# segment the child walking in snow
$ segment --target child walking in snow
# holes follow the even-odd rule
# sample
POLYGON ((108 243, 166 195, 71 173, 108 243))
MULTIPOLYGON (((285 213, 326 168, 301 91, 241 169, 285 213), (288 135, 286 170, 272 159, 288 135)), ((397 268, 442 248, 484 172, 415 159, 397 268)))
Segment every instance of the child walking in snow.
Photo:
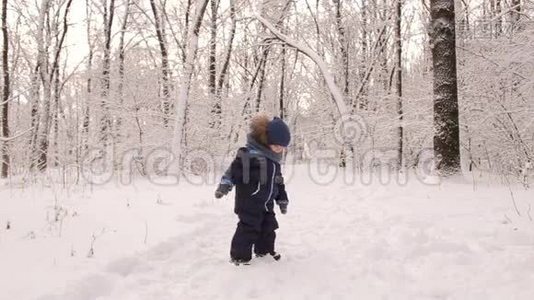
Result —
POLYGON ((239 149, 235 158, 223 176, 215 194, 215 198, 220 198, 229 193, 235 184, 236 188, 234 212, 238 215, 239 221, 231 245, 231 262, 237 265, 249 263, 252 257, 252 251, 258 257, 270 255, 276 260, 280 259, 281 255, 275 251, 276 230, 278 226, 274 210, 274 202, 276 201, 282 214, 287 213, 288 200, 282 175, 280 163, 283 152, 290 142, 290 132, 288 127, 282 119, 276 117, 271 120, 263 114, 252 118, 250 127, 251 131, 247 136, 247 145, 239 149))

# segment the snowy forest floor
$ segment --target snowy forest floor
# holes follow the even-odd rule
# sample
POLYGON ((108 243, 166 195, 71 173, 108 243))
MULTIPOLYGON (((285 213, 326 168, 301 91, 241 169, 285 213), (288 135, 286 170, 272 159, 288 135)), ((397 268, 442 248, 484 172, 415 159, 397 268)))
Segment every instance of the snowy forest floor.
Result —
POLYGON ((529 217, 529 205, 534 203, 534 191, 513 186, 513 195, 520 215, 515 211, 509 187, 488 184, 452 183, 425 185, 414 179, 404 186, 395 184, 345 185, 341 179, 326 185, 314 184, 303 167, 287 183, 290 200, 288 215, 278 215, 279 224, 277 249, 284 256, 278 263, 269 258, 254 259, 251 266, 233 266, 228 261, 229 245, 237 220, 233 212, 233 194, 220 200, 213 200, 214 185, 182 184, 165 188, 140 179, 127 186, 112 184, 97 187, 75 186, 67 190, 43 186, 21 189, 0 186, 0 299, 258 299, 534 299, 534 224, 529 217))

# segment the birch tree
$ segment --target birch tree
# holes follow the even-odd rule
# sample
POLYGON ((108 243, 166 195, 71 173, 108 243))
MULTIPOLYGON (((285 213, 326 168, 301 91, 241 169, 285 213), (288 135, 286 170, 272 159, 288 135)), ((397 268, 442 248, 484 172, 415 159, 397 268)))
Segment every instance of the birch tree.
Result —
MULTIPOLYGON (((2 0, 2 9, 1 22, 3 39, 2 40, 2 73, 3 77, 2 88, 2 94, 0 106, 0 130, 1 132, 0 137, 5 139, 9 138, 10 133, 9 128, 9 112, 10 90, 9 61, 9 57, 8 53, 9 49, 9 39, 7 25, 7 0, 2 0)), ((9 171, 9 150, 8 143, 5 142, 0 145, 0 150, 2 162, 0 169, 0 178, 7 178, 9 171)))
POLYGON ((182 145, 186 119, 186 114, 189 101, 189 94, 191 86, 192 76, 194 69, 194 65, 196 58, 198 46, 199 33, 205 11, 209 0, 202 0, 197 2, 197 5, 192 25, 189 29, 186 47, 186 53, 184 67, 180 80, 176 106, 176 112, 173 139, 173 153, 175 161, 175 166, 180 167, 180 163, 182 152, 182 145))
POLYGON ((45 30, 47 30, 48 26, 45 27, 48 13, 49 15, 50 4, 50 0, 42 0, 39 12, 37 39, 38 54, 37 59, 37 67, 43 88, 42 110, 39 115, 40 115, 38 123, 39 125, 36 132, 37 152, 37 166, 39 170, 44 170, 47 166, 48 145, 49 141, 48 138, 50 118, 51 90, 51 85, 49 73, 48 49, 45 44, 45 30))

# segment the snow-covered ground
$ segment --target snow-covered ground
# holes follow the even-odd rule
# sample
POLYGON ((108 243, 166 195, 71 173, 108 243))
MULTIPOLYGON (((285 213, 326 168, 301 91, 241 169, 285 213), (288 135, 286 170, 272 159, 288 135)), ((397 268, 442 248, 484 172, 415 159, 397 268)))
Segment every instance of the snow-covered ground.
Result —
POLYGON ((255 259, 250 266, 234 266, 228 263, 229 244, 236 224, 236 217, 232 212, 233 194, 220 200, 213 200, 214 185, 181 184, 174 186, 159 186, 140 179, 129 185, 81 186, 68 188, 34 186, 30 188, 0 187, 0 299, 324 299, 534 299, 534 223, 530 219, 530 204, 534 204, 534 192, 517 186, 511 189, 496 184, 444 183, 440 185, 425 185, 413 178, 407 185, 371 183, 343 184, 341 178, 328 184, 318 184, 311 179, 306 168, 298 168, 287 184, 290 200, 288 215, 278 215, 279 223, 277 246, 283 257, 278 263, 268 258, 255 259))

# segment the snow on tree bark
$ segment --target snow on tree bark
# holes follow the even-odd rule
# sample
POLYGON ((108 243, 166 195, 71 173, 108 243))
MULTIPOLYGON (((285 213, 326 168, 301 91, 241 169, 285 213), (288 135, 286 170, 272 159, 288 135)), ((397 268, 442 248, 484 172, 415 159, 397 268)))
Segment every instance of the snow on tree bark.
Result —
POLYGON ((90 109, 92 102, 92 68, 94 52, 93 48, 93 44, 91 41, 91 28, 92 10, 90 7, 90 0, 86 0, 85 11, 86 11, 87 21, 86 29, 87 39, 88 53, 86 69, 87 76, 86 83, 86 96, 85 103, 83 111, 83 118, 81 140, 81 145, 80 149, 87 150, 88 148, 89 137, 90 115, 91 111, 90 109))
POLYGON ((234 0, 229 0, 230 9, 231 27, 230 31, 230 35, 228 45, 225 56, 219 76, 217 80, 216 95, 216 103, 212 110, 215 120, 215 128, 220 128, 221 123, 222 105, 222 92, 224 85, 227 80, 227 75, 229 68, 231 58, 232 54, 233 46, 237 28, 236 9, 234 4, 234 0))
POLYGON ((38 63, 39 73, 43 86, 43 108, 40 119, 42 120, 36 137, 37 147, 37 166, 39 170, 43 170, 47 168, 48 135, 50 119, 51 85, 48 70, 48 55, 47 48, 44 41, 46 17, 49 12, 50 6, 50 0, 43 0, 40 7, 37 37, 38 53, 38 63))
POLYGON ((434 79, 433 89, 434 93, 434 150, 437 161, 437 169, 441 176, 452 175, 461 172, 460 157, 459 128, 458 97, 457 84, 456 56, 455 35, 455 21, 454 0, 431 0, 431 18, 432 22, 431 43, 433 61, 434 79))
MULTIPOLYGON (((125 6, 126 6, 124 13, 123 18, 120 34, 119 45, 119 65, 118 69, 119 77, 118 88, 119 104, 122 108, 124 104, 124 94, 125 72, 125 57, 126 53, 125 44, 125 34, 127 30, 129 19, 131 4, 130 0, 126 0, 125 6)), ((117 143, 121 144, 122 140, 122 117, 118 114, 116 121, 116 127, 117 143)))
POLYGON ((404 138, 403 121, 402 77, 402 19, 402 0, 396 0, 396 11, 395 30, 396 64, 395 68, 396 72, 396 79, 397 107, 396 107, 399 120, 399 124, 397 130, 398 146, 398 166, 400 170, 404 167, 403 154, 403 142, 404 138))
POLYGON ((208 66, 209 74, 208 83, 210 95, 210 99, 212 103, 212 105, 210 125, 211 128, 219 128, 220 123, 221 105, 218 97, 216 96, 217 92, 217 85, 216 81, 217 75, 217 15, 219 0, 210 0, 211 16, 210 32, 209 53, 208 66))
MULTIPOLYGON (((163 117, 164 126, 167 127, 168 126, 171 109, 170 90, 170 74, 168 54, 168 50, 167 42, 165 36, 165 25, 163 20, 158 13, 158 9, 154 0, 150 0, 151 7, 154 17, 154 23, 159 46, 160 50, 161 60, 161 75, 162 83, 163 103, 163 107, 164 119, 163 117)), ((163 12, 165 9, 163 6, 161 9, 163 12)), ((166 13, 164 11, 162 14, 162 15, 166 13)))
POLYGON ((101 84, 101 99, 102 115, 100 121, 100 133, 101 135, 100 140, 103 142, 104 146, 108 146, 109 136, 112 132, 112 121, 109 110, 110 77, 111 51, 111 45, 112 35, 111 33, 113 25, 115 9, 115 0, 110 0, 108 11, 107 0, 104 9, 104 37, 105 41, 104 43, 103 60, 101 84))
POLYGON ((203 17, 209 0, 203 0, 197 3, 196 13, 193 25, 189 33, 186 48, 186 54, 184 66, 180 80, 176 106, 176 112, 174 130, 172 147, 172 151, 174 155, 174 165, 179 168, 182 151, 182 142, 184 134, 184 130, 186 119, 186 113, 189 100, 189 94, 198 46, 199 33, 203 17))
MULTIPOLYGON (((3 43, 2 54, 3 79, 2 94, 0 109, 1 114, 0 117, 0 131, 1 133, 0 138, 6 139, 10 136, 9 127, 9 109, 10 87, 9 66, 8 55, 9 45, 7 25, 7 0, 2 0, 2 14, 1 18, 2 26, 3 43)), ((0 173, 0 178, 7 178, 9 171, 9 150, 7 142, 0 145, 1 159, 2 161, 0 173)))

